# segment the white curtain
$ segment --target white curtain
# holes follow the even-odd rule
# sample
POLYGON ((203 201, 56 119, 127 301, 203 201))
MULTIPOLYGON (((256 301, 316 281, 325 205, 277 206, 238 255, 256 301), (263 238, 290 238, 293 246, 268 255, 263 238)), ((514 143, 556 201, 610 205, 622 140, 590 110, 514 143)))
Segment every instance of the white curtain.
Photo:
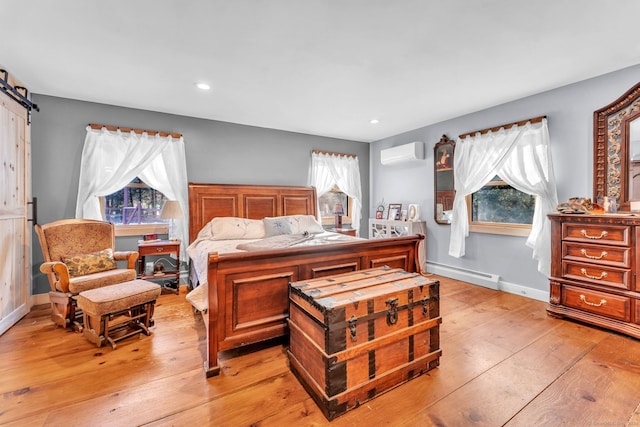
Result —
MULTIPOLYGON (((312 159, 310 172, 309 185, 315 186, 318 199, 334 187, 338 187, 343 192, 352 199, 352 210, 351 214, 352 226, 356 231, 356 235, 359 235, 362 197, 360 176, 358 160, 357 156, 351 156, 322 153, 312 153, 312 159)), ((317 205, 318 219, 320 219, 320 209, 317 205)))
POLYGON ((496 175, 500 176, 505 182, 520 191, 536 196, 536 200, 531 231, 526 241, 526 245, 533 249, 533 258, 538 261, 538 271, 546 275, 550 274, 550 223, 546 215, 555 210, 558 202, 550 150, 547 120, 543 119, 540 123, 517 126, 481 135, 477 134, 458 141, 454 156, 454 168, 455 194, 449 251, 449 255, 456 257, 465 256, 465 240, 469 232, 468 213, 465 197, 477 191, 496 175))
POLYGON ((99 197, 106 196, 123 188, 137 176, 148 185, 163 193, 170 200, 178 200, 184 217, 175 221, 176 230, 181 239, 181 258, 186 259, 186 248, 188 244, 188 195, 185 150, 183 138, 174 138, 170 136, 150 135, 146 133, 138 134, 134 132, 109 131, 105 128, 97 130, 88 126, 82 156, 76 211, 76 218, 103 219, 99 197))

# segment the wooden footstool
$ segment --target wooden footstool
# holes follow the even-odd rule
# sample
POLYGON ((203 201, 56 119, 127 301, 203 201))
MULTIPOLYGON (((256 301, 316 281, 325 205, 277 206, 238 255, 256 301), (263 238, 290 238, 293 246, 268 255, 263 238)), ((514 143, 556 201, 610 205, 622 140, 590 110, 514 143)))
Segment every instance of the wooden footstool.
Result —
POLYGON ((115 350, 117 341, 142 333, 150 335, 149 327, 153 325, 152 319, 155 301, 161 292, 161 287, 157 284, 142 280, 135 280, 85 291, 81 292, 77 298, 77 305, 83 312, 84 326, 82 334, 99 348, 106 340, 115 350))

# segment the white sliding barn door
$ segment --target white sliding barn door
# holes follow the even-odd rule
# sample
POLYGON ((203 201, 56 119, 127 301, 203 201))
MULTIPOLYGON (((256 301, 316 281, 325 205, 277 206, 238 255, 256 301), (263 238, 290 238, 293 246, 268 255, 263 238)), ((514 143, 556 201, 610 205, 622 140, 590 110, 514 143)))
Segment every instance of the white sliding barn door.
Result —
POLYGON ((2 175, 0 182, 0 336, 30 310, 29 302, 31 282, 31 225, 28 221, 28 202, 30 198, 30 130, 27 120, 27 110, 12 100, 4 93, 0 92, 0 168, 2 175))

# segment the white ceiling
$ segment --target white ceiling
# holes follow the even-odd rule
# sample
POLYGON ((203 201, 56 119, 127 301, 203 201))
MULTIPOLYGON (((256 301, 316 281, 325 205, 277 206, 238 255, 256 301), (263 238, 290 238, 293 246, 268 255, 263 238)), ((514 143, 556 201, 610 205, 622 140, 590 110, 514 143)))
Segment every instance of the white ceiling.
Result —
POLYGON ((640 41, 637 32, 640 3, 636 0, 536 0, 194 0, 190 1, 168 0, 0 0, 0 63, 35 93, 359 141, 372 141, 640 63, 640 41), (199 80, 209 83, 213 89, 205 93, 194 87, 199 80), (373 117, 381 121, 375 125, 368 123, 373 117))

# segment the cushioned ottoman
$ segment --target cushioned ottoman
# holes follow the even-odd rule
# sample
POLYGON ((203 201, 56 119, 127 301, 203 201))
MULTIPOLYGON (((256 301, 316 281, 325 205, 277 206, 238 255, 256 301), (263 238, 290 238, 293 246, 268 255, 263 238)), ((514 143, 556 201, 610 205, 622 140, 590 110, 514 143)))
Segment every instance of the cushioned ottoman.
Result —
POLYGON ((129 281, 81 292, 77 297, 77 305, 83 312, 84 324, 83 333, 86 338, 93 342, 99 347, 106 341, 115 349, 115 342, 142 332, 146 335, 150 335, 149 327, 153 325, 152 319, 155 301, 161 292, 161 287, 157 284, 142 280, 129 281))

